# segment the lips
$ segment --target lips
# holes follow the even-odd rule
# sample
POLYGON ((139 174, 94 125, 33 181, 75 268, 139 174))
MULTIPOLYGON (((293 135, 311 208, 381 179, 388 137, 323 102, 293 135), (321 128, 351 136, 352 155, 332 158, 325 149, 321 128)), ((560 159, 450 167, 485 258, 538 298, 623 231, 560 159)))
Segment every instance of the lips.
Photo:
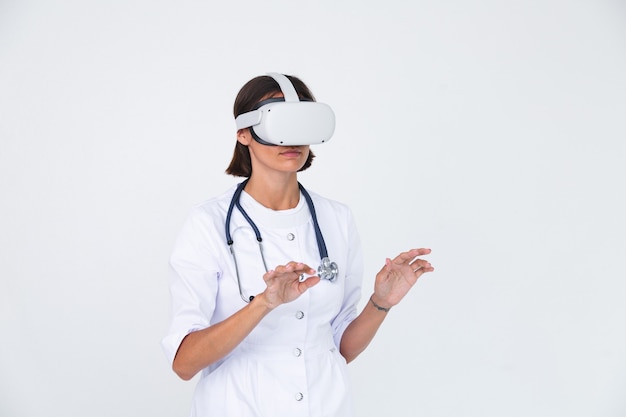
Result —
POLYGON ((292 149, 288 149, 280 153, 280 155, 287 157, 291 157, 291 158, 300 156, 302 152, 296 148, 290 148, 292 149))

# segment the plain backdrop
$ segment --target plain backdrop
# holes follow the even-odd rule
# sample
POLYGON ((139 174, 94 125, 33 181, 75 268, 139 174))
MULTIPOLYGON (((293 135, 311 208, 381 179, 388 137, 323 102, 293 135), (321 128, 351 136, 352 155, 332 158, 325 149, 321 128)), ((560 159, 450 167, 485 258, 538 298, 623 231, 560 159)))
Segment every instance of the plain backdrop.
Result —
POLYGON ((430 247, 435 272, 423 277, 403 302, 392 310, 371 347, 349 366, 358 416, 490 417, 523 416, 626 417, 626 219, 626 3, 617 0, 319 1, 0 0, 0 417, 87 416, 187 416, 195 383, 178 380, 159 347, 169 323, 167 260, 176 235, 190 207, 231 187, 238 179, 224 175, 236 139, 231 107, 238 89, 252 77, 273 71, 297 75, 337 114, 337 129, 331 142, 314 148, 318 158, 299 180, 311 190, 352 206, 366 251, 363 307, 384 259, 412 247, 430 247))

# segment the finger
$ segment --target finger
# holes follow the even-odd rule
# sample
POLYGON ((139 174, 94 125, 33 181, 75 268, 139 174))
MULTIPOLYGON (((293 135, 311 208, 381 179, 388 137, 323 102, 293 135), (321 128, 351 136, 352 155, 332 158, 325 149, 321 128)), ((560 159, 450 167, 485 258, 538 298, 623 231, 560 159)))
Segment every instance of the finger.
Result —
POLYGON ((278 266, 274 269, 278 272, 276 273, 295 272, 299 274, 303 273, 310 274, 315 274, 316 270, 312 268, 306 264, 299 262, 293 262, 293 261, 283 265, 278 266))
POLYGON ((383 267, 381 271, 384 270, 388 273, 392 273, 394 270, 396 271, 400 268, 400 264, 395 262, 395 260, 396 259, 392 260, 390 258, 386 258, 385 262, 385 266, 383 267))
POLYGON ((424 248, 412 249, 408 251, 400 253, 396 258, 392 261, 397 264, 409 262, 409 263, 417 257, 420 256, 426 255, 431 253, 431 249, 424 248))
POLYGON ((392 260, 390 258, 386 258, 385 261, 385 267, 383 267, 387 269, 387 271, 391 271, 393 267, 392 260))
POLYGON ((422 269, 424 269, 431 268, 431 264, 427 261, 422 259, 415 259, 409 263, 409 265, 413 270, 413 272, 416 272, 422 269))
POLYGON ((304 292, 315 285, 317 285, 321 280, 319 276, 312 276, 303 281, 302 281, 298 284, 300 293, 304 292))
POLYGON ((275 275, 275 270, 268 270, 262 277, 263 279, 266 283, 270 281, 275 275))
POLYGON ((416 268, 413 271, 417 277, 418 277, 425 273, 434 271, 434 267, 431 266, 433 265, 428 264, 427 265, 416 268))
POLYGON ((313 275, 317 272, 316 269, 313 268, 303 263, 299 263, 297 268, 294 270, 300 274, 304 274, 313 275))
POLYGON ((288 274, 296 271, 298 267, 298 263, 294 262, 288 262, 288 263, 284 265, 280 265, 275 268, 275 272, 278 274, 288 274))
POLYGON ((298 263, 291 261, 293 262, 288 262, 285 266, 285 271, 291 272, 296 270, 298 266, 298 263))

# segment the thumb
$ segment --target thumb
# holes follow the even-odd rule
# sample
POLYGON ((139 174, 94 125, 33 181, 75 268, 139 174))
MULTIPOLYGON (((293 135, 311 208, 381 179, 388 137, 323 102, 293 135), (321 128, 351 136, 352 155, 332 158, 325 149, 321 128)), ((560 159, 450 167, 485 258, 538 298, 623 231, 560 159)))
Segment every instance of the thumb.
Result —
POLYGON ((313 276, 303 281, 298 283, 299 289, 301 293, 305 292, 305 291, 319 283, 321 279, 317 276, 313 276))

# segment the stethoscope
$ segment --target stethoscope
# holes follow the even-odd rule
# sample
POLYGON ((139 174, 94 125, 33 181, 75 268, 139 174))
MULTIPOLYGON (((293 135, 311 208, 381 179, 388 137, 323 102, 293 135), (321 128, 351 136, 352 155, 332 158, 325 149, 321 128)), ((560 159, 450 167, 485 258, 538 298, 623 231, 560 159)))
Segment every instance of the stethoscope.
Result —
MULTIPOLYGON (((246 298, 243 293, 236 256, 233 247, 233 240, 230 231, 230 226, 231 218, 235 205, 253 230, 256 236, 265 270, 268 271, 268 269, 264 255, 263 250, 261 233, 256 225, 240 204, 240 197, 243 190, 249 179, 247 179, 239 184, 235 191, 230 203, 225 222, 225 230, 226 240, 235 264, 235 269, 240 296, 244 302, 249 303, 255 297, 253 296, 246 298)), ((330 261, 324 239, 321 232, 317 218, 313 202, 309 194, 299 182, 298 184, 299 188, 304 197, 311 214, 318 247, 321 259, 321 263, 317 270, 317 274, 322 280, 335 281, 338 274, 338 268, 336 263, 330 261)))

